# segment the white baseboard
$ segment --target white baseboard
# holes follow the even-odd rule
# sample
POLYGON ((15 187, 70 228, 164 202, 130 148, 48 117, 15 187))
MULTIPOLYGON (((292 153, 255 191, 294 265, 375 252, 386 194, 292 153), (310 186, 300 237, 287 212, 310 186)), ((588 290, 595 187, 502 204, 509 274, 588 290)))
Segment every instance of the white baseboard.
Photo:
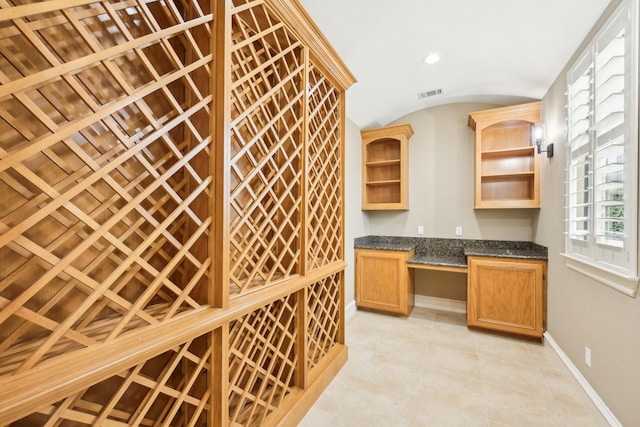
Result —
POLYGON ((455 300, 443 298, 421 295, 415 295, 415 300, 414 304, 418 307, 427 308, 438 310, 459 313, 466 313, 466 301, 455 300))
POLYGON ((353 314, 355 314, 357 310, 356 301, 352 300, 345 305, 345 320, 350 318, 353 314))
POLYGON ((623 427, 616 417, 578 369, 548 332, 544 332, 544 338, 549 344, 572 374, 611 427, 623 427))

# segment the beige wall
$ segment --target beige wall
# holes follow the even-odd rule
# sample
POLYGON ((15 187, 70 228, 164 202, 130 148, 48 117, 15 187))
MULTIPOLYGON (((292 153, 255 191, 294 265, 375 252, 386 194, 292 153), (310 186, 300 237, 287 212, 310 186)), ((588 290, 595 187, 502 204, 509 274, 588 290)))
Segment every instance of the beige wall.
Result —
MULTIPOLYGON (((392 124, 409 123, 415 131, 409 142, 409 199, 410 209, 406 211, 370 211, 366 213, 369 222, 368 234, 404 236, 417 236, 417 225, 425 226, 425 237, 455 238, 455 226, 463 227, 463 238, 473 239, 523 240, 528 241, 533 239, 533 225, 537 222, 538 210, 519 209, 511 210, 473 210, 473 181, 474 132, 467 126, 468 113, 496 107, 492 104, 476 103, 459 103, 443 105, 418 111, 396 120, 392 124)), ((462 274, 425 271, 416 271, 415 276, 416 294, 466 301, 466 276, 462 274)))
POLYGON ((543 206, 539 220, 537 235, 538 242, 549 247, 548 290, 548 331, 622 424, 626 426, 640 425, 640 298, 631 298, 567 268, 560 254, 564 247, 564 189, 566 149, 566 113, 565 109, 566 73, 564 69, 543 99, 543 119, 547 126, 548 142, 555 142, 556 154, 553 159, 543 161, 542 176, 542 198, 543 206), (584 346, 590 347, 592 354, 592 365, 589 369, 584 362, 584 346))
POLYGON ((360 129, 351 121, 347 119, 346 124, 345 151, 345 259, 348 265, 345 271, 345 301, 347 305, 355 300, 355 287, 354 254, 353 243, 355 238, 368 234, 368 222, 367 218, 360 209, 361 163, 361 146, 360 129))
POLYGON ((529 210, 477 211, 473 210, 473 169, 474 133, 467 125, 468 112, 497 107, 491 104, 469 103, 460 103, 439 106, 418 111, 396 120, 392 124, 409 123, 415 131, 409 142, 409 199, 410 209, 406 211, 368 211, 370 234, 417 236, 417 225, 425 226, 425 237, 455 238, 455 226, 463 226, 463 238, 503 239, 508 240, 531 240, 533 219, 537 213, 529 210))

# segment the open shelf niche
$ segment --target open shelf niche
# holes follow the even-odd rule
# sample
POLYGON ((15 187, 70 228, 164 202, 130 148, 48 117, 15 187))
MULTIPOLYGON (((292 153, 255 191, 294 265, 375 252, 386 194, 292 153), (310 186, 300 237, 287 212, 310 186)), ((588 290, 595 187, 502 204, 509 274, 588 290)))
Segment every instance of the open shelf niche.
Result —
POLYGON ((536 149, 531 140, 531 127, 540 121, 540 102, 531 103, 470 113, 468 123, 475 133, 475 208, 540 208, 540 158, 536 153, 536 149))
POLYGON ((408 145, 409 139, 413 134, 413 130, 409 124, 398 125, 361 131, 362 141, 362 172, 363 176, 362 193, 362 210, 405 210, 409 209, 408 192, 408 145))

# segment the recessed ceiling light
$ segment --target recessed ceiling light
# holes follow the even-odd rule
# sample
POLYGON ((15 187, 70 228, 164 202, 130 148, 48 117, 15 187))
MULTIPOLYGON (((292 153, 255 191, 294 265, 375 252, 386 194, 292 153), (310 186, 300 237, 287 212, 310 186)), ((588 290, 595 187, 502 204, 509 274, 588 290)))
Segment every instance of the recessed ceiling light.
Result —
POLYGON ((423 59, 423 61, 425 64, 429 64, 429 65, 437 63, 440 59, 440 57, 439 55, 435 53, 431 53, 423 59))

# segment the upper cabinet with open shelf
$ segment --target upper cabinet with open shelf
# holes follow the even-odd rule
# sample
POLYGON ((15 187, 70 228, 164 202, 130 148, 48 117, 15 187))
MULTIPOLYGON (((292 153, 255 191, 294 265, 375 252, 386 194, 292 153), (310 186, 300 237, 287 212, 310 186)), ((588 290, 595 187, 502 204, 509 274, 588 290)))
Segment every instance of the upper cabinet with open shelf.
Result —
POLYGON ((539 122, 541 101, 531 103, 469 113, 468 125, 475 131, 475 208, 540 208, 540 185, 539 181, 540 169, 539 157, 535 153, 535 148, 531 141, 531 126, 539 122))
POLYGON ((363 152, 362 157, 363 178, 362 191, 362 210, 408 210, 408 142, 414 131, 409 124, 393 126, 361 131, 363 152))

